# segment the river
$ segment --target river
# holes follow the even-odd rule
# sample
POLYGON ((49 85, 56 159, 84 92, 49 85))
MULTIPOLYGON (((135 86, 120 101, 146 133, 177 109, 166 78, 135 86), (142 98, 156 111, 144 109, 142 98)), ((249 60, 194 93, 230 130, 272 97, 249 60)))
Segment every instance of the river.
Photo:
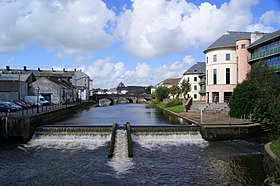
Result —
MULTIPOLYGON (((108 150, 109 136, 45 136, 35 137, 26 144, 19 144, 13 145, 0 149, 0 185, 262 185, 265 178, 262 166, 262 156, 265 139, 260 138, 247 140, 241 140, 210 142, 204 141, 199 134, 195 135, 162 135, 132 136, 133 140, 133 158, 117 158, 109 160, 107 157, 108 150)), ((133 125, 145 125, 155 124, 159 125, 174 124, 183 124, 184 121, 173 116, 164 114, 159 110, 150 107, 144 104, 121 104, 108 107, 91 108, 80 113, 67 120, 56 123, 62 125, 87 125, 121 123, 129 122, 133 125)), ((120 152, 122 147, 120 144, 120 152)))

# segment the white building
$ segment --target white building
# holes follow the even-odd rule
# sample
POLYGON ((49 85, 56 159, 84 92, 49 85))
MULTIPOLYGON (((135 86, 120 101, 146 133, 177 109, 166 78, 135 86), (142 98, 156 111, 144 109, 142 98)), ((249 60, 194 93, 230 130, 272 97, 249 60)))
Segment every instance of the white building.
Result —
POLYGON ((191 90, 188 94, 188 96, 192 97, 194 101, 204 101, 206 97, 205 77, 205 62, 198 62, 195 64, 186 71, 183 75, 179 83, 179 85, 181 84, 183 80, 185 80, 189 82, 191 86, 191 90))

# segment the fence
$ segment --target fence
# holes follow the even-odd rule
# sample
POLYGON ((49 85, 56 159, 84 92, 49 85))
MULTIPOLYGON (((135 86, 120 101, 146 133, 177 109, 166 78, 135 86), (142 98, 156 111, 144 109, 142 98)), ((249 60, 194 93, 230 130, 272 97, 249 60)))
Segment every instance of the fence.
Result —
POLYGON ((8 111, 4 112, 0 112, 0 116, 19 116, 17 117, 24 116, 28 116, 37 114, 51 111, 68 107, 69 106, 71 106, 79 104, 81 102, 70 102, 72 103, 62 104, 63 103, 57 104, 45 105, 38 107, 34 107, 26 109, 24 109, 20 111, 12 112, 8 111))

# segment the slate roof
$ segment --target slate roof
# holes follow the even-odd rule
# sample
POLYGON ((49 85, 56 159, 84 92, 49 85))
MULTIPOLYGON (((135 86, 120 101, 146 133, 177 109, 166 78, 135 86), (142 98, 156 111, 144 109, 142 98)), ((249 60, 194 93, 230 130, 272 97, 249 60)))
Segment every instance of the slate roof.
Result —
POLYGON ((183 75, 192 74, 205 74, 206 70, 206 66, 205 62, 198 62, 195 64, 186 71, 183 75))
POLYGON ((252 49, 258 47, 260 45, 267 43, 269 43, 271 40, 278 39, 280 38, 280 30, 274 32, 273 33, 267 34, 263 37, 257 40, 249 46, 249 49, 252 49))
POLYGON ((227 33, 223 35, 208 47, 204 52, 205 54, 208 50, 213 49, 225 47, 235 47, 236 43, 237 40, 244 39, 250 39, 251 37, 251 33, 249 32, 242 32, 228 31, 227 33))
POLYGON ((167 78, 169 79, 165 79, 162 83, 162 85, 177 85, 179 82, 181 78, 167 78))
POLYGON ((0 80, 4 80, 17 81, 19 80, 19 76, 20 77, 20 81, 25 82, 29 79, 28 78, 33 74, 30 73, 28 74, 0 74, 0 80))

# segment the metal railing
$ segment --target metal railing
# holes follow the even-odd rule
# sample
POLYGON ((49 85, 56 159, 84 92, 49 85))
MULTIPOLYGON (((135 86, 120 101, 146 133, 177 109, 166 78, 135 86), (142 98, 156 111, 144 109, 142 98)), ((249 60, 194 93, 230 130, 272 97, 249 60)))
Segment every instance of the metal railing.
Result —
POLYGON ((63 103, 47 105, 43 105, 38 107, 34 107, 17 111, 12 112, 8 110, 9 111, 4 112, 0 112, 0 116, 10 116, 14 117, 27 116, 36 115, 38 114, 47 112, 64 108, 82 103, 80 102, 72 102, 70 103, 63 103))

